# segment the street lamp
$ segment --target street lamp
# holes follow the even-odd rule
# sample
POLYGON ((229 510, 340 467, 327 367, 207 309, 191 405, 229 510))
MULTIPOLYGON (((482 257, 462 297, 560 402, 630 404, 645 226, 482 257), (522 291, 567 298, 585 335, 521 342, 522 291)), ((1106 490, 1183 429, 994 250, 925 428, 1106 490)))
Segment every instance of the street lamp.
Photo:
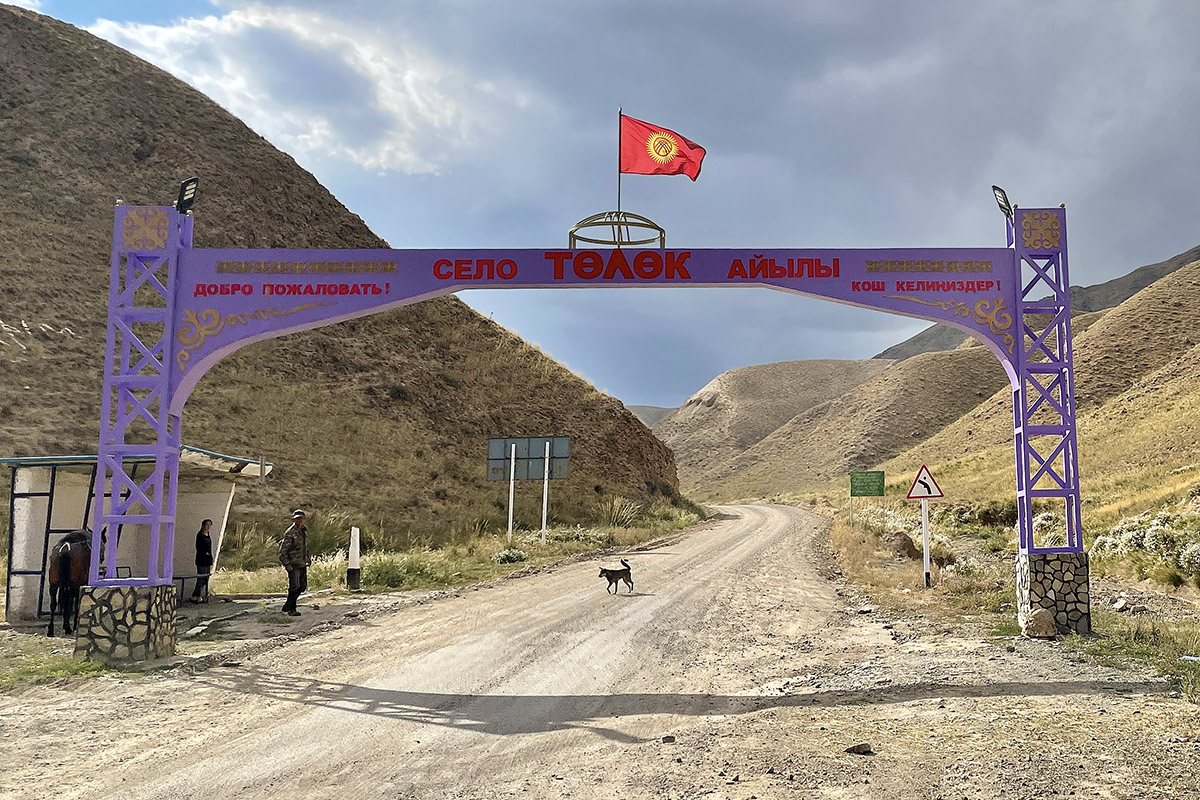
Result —
POLYGON ((194 201, 198 183, 198 177, 191 177, 181 183, 177 200, 175 206, 178 212, 182 214, 189 213, 194 201))
POLYGON ((1013 207, 1010 203, 1005 191, 1000 186, 992 185, 992 190, 1000 210, 1010 219, 1014 217, 1013 207))

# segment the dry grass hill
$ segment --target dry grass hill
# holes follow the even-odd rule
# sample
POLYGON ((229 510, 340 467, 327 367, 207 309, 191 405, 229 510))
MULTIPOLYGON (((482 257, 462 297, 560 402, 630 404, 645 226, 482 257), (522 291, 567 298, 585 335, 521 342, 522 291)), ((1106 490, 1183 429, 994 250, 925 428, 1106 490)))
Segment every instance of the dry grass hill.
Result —
POLYGON ((884 370, 892 362, 873 359, 858 361, 816 360, 783 362, 743 368, 723 373, 689 398, 681 408, 654 425, 654 433, 672 449, 679 465, 684 490, 710 494, 714 481, 729 474, 725 465, 732 459, 751 448, 793 418, 850 390, 884 370))
POLYGON ((646 426, 651 427, 665 417, 677 410, 672 408, 642 405, 627 405, 626 407, 646 426))
MULTIPOLYGON (((971 338, 953 350, 913 355, 799 413, 764 433, 777 418, 753 420, 757 440, 741 448, 728 432, 749 425, 728 410, 739 405, 714 390, 725 375, 693 397, 685 407, 654 429, 676 451, 682 484, 705 499, 771 496, 842 480, 849 470, 882 465, 890 475, 910 475, 922 463, 949 465, 980 487, 1011 480, 1011 398, 1006 375, 992 356, 971 338), (986 469, 972 457, 988 452, 986 469)), ((1200 339, 1200 261, 1180 267, 1172 260, 1133 272, 1139 277, 1118 282, 1128 289, 1156 269, 1163 275, 1112 310, 1078 313, 1072 318, 1081 442, 1095 431, 1108 431, 1111 442, 1123 441, 1110 422, 1110 415, 1127 420, 1125 444, 1098 442, 1094 452, 1083 451, 1082 463, 1113 475, 1125 469, 1117 454, 1142 451, 1141 462, 1180 465, 1171 454, 1185 453, 1200 423, 1200 410, 1179 403, 1198 391, 1186 384, 1188 357, 1200 339), (1141 404, 1135 425, 1127 405, 1112 405, 1114 399, 1131 391, 1141 404), (1144 439, 1133 437, 1133 431, 1160 443, 1158 461, 1145 455, 1144 439), (1189 412, 1180 417, 1163 413, 1163 407, 1189 412)), ((773 389, 766 381, 757 389, 767 394, 773 389)), ((749 369, 769 374, 771 365, 749 369)))
MULTIPOLYGON (((1200 388, 1200 373, 1195 368, 1200 331, 1200 261, 1196 261, 1166 275, 1111 310, 1091 316, 1093 324, 1075 327, 1074 338, 1075 371, 1082 479, 1125 472, 1131 467, 1174 468, 1195 462, 1198 453, 1194 445, 1200 424, 1200 405, 1194 401, 1200 388)), ((884 466, 906 473, 922 462, 951 464, 986 452, 1011 461, 1012 437, 1010 395, 1006 386, 982 404, 911 451, 884 466)))
POLYGON ((748 450, 729 461, 704 492, 738 497, 789 492, 803 485, 819 484, 844 475, 850 470, 865 468, 900 452, 929 437, 990 396, 993 391, 1008 381, 1003 369, 984 347, 966 347, 951 351, 921 354, 897 363, 849 391, 795 417, 748 450))
MULTIPOLYGON (((111 208, 115 202, 162 204, 172 201, 179 180, 195 173, 203 181, 196 206, 197 247, 377 247, 386 245, 304 170, 199 92, 141 60, 76 28, 21 9, 0 5, 0 443, 0 455, 95 453, 104 339, 111 208)), ((605 497, 673 491, 676 481, 671 453, 623 406, 452 297, 247 348, 219 365, 202 381, 185 411, 183 434, 186 442, 226 453, 265 456, 278 464, 275 478, 263 489, 253 486, 234 512, 277 513, 299 504, 417 531, 443 530, 502 515, 504 491, 484 480, 487 436, 565 434, 573 437, 572 477, 557 487, 552 511, 565 520, 586 517, 605 497)), ((528 520, 541 499, 520 490, 528 520)))

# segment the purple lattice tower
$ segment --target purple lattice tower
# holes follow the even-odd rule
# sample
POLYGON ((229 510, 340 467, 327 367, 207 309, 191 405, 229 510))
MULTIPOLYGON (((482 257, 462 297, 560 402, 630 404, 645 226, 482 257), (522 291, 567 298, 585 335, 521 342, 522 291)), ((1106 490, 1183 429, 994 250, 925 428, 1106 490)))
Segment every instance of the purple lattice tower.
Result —
POLYGON ((1013 397, 1019 554, 1017 558, 1018 620, 1024 625, 1040 607, 1049 610, 1059 631, 1090 633, 1090 618, 1087 553, 1083 552, 1079 488, 1065 213, 1064 209, 1017 209, 1008 226, 1009 244, 1014 247, 1021 284, 1016 320, 1022 343, 1013 397), (1061 514, 1063 528, 1054 519, 1053 530, 1035 531, 1035 500, 1061 514))
POLYGON ((1012 380, 1019 542, 1017 581, 1019 619, 1024 622, 1044 607, 1062 632, 1089 630, 1087 559, 1081 538, 1064 209, 1017 209, 1008 226, 1008 248, 952 248, 747 251, 743 249, 648 251, 610 259, 589 251, 500 250, 397 251, 393 250, 196 250, 191 247, 191 218, 168 207, 118 207, 115 215, 107 343, 89 596, 84 599, 79 636, 97 635, 84 652, 96 653, 104 642, 120 641, 115 657, 161 654, 173 647, 174 600, 172 570, 181 411, 191 388, 220 358, 251 342, 391 309, 463 289, 653 284, 687 286, 757 285, 953 324, 976 336, 1001 360, 1012 380), (1039 532, 1034 503, 1061 505, 1061 529, 1039 532), (132 454, 155 458, 151 474, 135 477, 124 462, 132 454), (135 574, 117 575, 118 555, 135 574))
POLYGON ((105 366, 103 381, 90 584, 82 601, 77 650, 90 656, 121 661, 174 652, 175 603, 172 573, 177 475, 180 451, 180 418, 169 414, 169 374, 174 336, 175 298, 174 288, 179 250, 191 245, 192 219, 168 207, 118 207, 114 221, 105 366), (135 478, 124 459, 134 455, 154 455, 151 473, 135 478), (117 576, 118 544, 122 536, 136 539, 121 550, 137 575, 117 576))

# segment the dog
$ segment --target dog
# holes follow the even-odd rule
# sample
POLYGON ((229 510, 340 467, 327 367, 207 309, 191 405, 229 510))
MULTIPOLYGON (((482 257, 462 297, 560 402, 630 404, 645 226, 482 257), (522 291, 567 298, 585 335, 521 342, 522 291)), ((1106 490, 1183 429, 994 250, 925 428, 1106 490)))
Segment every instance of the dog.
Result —
POLYGON ((608 579, 608 586, 605 592, 619 593, 619 585, 622 580, 628 586, 629 592, 633 591, 634 585, 632 579, 630 564, 625 560, 621 558, 620 562, 623 567, 619 569, 613 568, 600 567, 599 577, 608 579))

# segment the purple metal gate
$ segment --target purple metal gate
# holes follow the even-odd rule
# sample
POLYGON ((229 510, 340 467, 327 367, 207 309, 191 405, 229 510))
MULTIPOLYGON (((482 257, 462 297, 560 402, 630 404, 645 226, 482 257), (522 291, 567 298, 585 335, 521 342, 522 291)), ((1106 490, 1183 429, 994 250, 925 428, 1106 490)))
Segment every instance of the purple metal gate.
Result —
MULTIPOLYGON (((1012 381, 1020 552, 1025 553, 1081 552, 1080 520, 1064 209, 1016 209, 1008 224, 1008 247, 853 250, 274 250, 192 249, 192 218, 169 207, 116 207, 98 469, 91 582, 95 586, 170 584, 182 407, 201 376, 224 356, 249 343, 383 311, 469 288, 549 288, 575 286, 759 286, 951 324, 979 339, 1000 361, 1012 381), (147 574, 121 579, 100 573, 100 531, 118 526, 147 531, 147 574), (1034 541, 1033 504, 1036 499, 1062 501, 1066 530, 1043 546, 1034 541), (123 459, 151 451, 154 469, 135 478, 123 459)), ((105 564, 116 564, 116 537, 108 537, 105 564)))

